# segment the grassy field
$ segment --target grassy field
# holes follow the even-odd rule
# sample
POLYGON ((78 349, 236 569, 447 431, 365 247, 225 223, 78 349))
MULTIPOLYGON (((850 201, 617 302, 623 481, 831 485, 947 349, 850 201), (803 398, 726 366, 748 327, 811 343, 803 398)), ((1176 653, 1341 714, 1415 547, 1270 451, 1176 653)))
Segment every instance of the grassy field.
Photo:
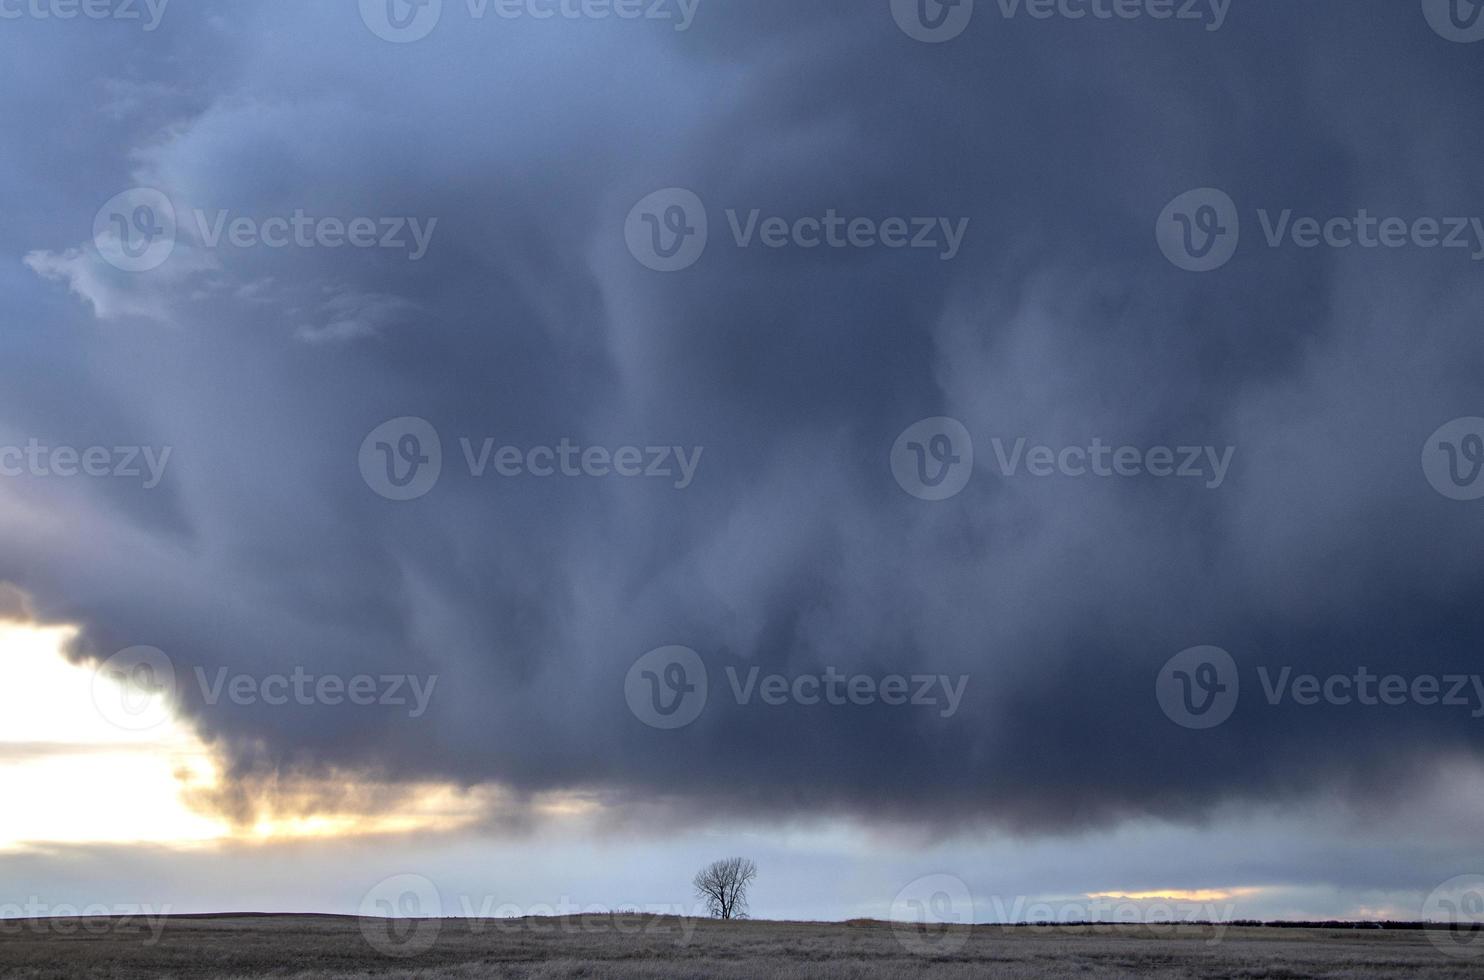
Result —
POLYGON ((54 920, 0 923, 0 977, 39 980, 198 978, 288 978, 326 980, 379 977, 454 978, 617 978, 621 980, 762 977, 850 980, 1080 977, 1235 978, 1484 977, 1484 958, 1456 959, 1442 954, 1423 932, 1401 931, 1136 926, 1039 928, 979 926, 967 933, 946 934, 875 922, 836 924, 752 922, 724 923, 636 915, 513 920, 453 920, 409 922, 309 916, 175 918, 151 923, 102 920, 54 920), (384 949, 417 950, 413 956, 387 956, 384 949))

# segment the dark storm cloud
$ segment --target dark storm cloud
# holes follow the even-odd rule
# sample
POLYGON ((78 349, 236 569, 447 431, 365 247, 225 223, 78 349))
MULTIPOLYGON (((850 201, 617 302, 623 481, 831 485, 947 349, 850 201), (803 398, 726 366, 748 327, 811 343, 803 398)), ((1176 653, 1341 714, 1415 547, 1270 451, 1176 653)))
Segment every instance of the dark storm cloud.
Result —
POLYGON ((14 323, 0 344, 6 440, 173 447, 172 470, 157 491, 123 481, 6 480, 0 577, 26 588, 44 616, 81 622, 94 656, 145 643, 167 651, 182 672, 440 675, 426 716, 387 708, 207 705, 187 683, 185 707, 249 771, 343 767, 409 780, 499 781, 520 790, 583 788, 636 804, 1074 828, 1147 813, 1186 819, 1224 800, 1391 793, 1398 777, 1476 756, 1479 721, 1454 708, 1267 707, 1251 671, 1455 673, 1478 664, 1481 514, 1428 488, 1416 460, 1426 437, 1449 418, 1480 413, 1479 266, 1458 252, 1265 249, 1254 209, 1440 216, 1481 212, 1478 50, 1439 39, 1413 4, 1237 2, 1220 32, 1173 23, 1003 19, 989 2, 956 42, 919 45, 896 28, 886 3, 703 3, 690 31, 638 22, 470 21, 456 3, 427 40, 394 46, 368 33, 352 4, 202 4, 171 10, 154 34, 110 24, 18 23, 2 37, 9 81, 39 95, 5 106, 5 228, 14 323), (426 258, 385 250, 180 248, 156 273, 118 274, 83 247, 100 204, 136 183, 165 188, 181 211, 437 218, 426 258), (1040 443, 1236 446, 1230 478, 1216 491, 1188 481, 1004 478, 995 471, 991 437, 1040 443), (736 249, 728 236, 725 208, 784 215, 939 216, 971 222, 961 253, 736 249), (682 492, 663 481, 470 479, 457 438, 512 445, 704 446, 696 481, 682 492), (962 707, 950 718, 912 708, 735 705, 724 669, 970 676, 962 707), (1244 246, 1230 266, 1203 277, 1175 269, 1155 248, 1154 219, 1177 193, 1223 187, 1243 208, 1244 246), (1174 726, 1154 698, 1155 675, 1173 653, 1203 643, 1231 650, 1249 687, 1232 721, 1209 733, 1174 726), (677 185, 707 202, 713 239, 700 264, 675 276, 649 272, 624 250, 623 220, 637 199, 677 185), (359 478, 356 450, 374 426, 401 415, 427 418, 443 437, 445 474, 432 494, 407 504, 382 500, 359 478), (960 419, 977 440, 977 473, 964 494, 934 505, 901 493, 887 460, 898 432, 936 414, 960 419), (670 643, 699 650, 713 681, 707 712, 680 732, 646 728, 629 710, 622 685, 637 656, 670 643))

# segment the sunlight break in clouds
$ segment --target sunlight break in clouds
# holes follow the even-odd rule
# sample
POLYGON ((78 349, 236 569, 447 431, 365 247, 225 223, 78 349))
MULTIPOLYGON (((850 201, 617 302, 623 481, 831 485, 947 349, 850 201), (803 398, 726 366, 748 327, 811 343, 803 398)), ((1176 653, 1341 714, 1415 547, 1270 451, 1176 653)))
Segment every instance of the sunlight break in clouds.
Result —
POLYGON ((152 843, 190 847, 216 842, 458 829, 472 822, 487 804, 478 793, 468 794, 448 786, 426 786, 396 796, 395 805, 370 812, 326 812, 318 800, 377 798, 376 788, 347 779, 318 782, 300 779, 258 788, 249 817, 235 821, 223 815, 221 770, 209 746, 165 704, 141 702, 139 691, 125 691, 122 681, 68 661, 62 652, 77 632, 72 627, 41 627, 0 619, 0 657, 8 682, 0 693, 0 780, 12 805, 0 810, 0 852, 41 844, 152 843), (136 716, 160 720, 145 730, 132 731, 112 723, 98 705, 129 701, 136 716))
POLYGON ((1093 893, 1088 896, 1093 899, 1137 901, 1164 901, 1210 903, 1250 897, 1260 893, 1261 889, 1252 887, 1223 889, 1167 889, 1151 891, 1123 892, 1117 891, 1093 893))
POLYGON ((113 725, 94 708, 92 670, 68 663, 61 652, 76 631, 68 627, 36 627, 0 621, 0 656, 9 682, 0 693, 0 779, 14 805, 0 809, 0 851, 37 843, 146 842, 193 844, 229 835, 225 823, 190 810, 181 797, 184 790, 211 785, 216 777, 209 751, 193 731, 173 719, 151 732, 128 732, 113 725))

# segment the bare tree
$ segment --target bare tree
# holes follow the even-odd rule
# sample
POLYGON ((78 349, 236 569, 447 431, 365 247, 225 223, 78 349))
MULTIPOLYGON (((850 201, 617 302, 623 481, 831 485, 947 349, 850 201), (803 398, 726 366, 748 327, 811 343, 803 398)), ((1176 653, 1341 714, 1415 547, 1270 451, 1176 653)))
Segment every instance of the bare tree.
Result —
POLYGON ((715 862, 696 874, 693 883, 698 897, 705 903, 708 912, 712 917, 727 920, 746 917, 747 903, 747 892, 757 875, 756 865, 749 859, 734 857, 715 862))

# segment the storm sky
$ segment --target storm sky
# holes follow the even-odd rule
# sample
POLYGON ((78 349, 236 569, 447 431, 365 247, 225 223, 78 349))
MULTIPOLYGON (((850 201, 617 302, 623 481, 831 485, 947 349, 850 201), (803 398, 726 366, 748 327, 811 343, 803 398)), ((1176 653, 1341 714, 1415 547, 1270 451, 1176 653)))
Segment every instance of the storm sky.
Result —
MULTIPOLYGON (((469 848, 530 897, 572 881, 681 880, 714 849, 756 852, 775 889, 759 913, 837 917, 873 907, 918 874, 950 871, 990 895, 1269 887, 1252 915, 1420 914, 1421 897, 1453 875, 1479 872, 1481 776, 1484 504, 1438 488, 1428 461, 1444 425, 1484 414, 1483 45, 1448 36, 1437 4, 1390 0, 1247 0, 1190 4, 1191 18, 1067 16, 1119 5, 979 2, 953 38, 917 39, 888 0, 670 0, 643 17, 597 17, 579 4, 406 7, 428 33, 413 39, 373 3, 192 0, 126 17, 59 19, 7 0, 0 23, 0 288, 0 446, 138 449, 139 477, 43 474, 28 464, 0 479, 0 571, 38 623, 76 625, 71 658, 87 666, 140 646, 168 656, 178 713, 219 754, 226 781, 206 805, 239 820, 268 805, 385 807, 431 784, 496 798, 436 857, 430 833, 380 847, 386 870, 459 875, 469 848), (208 681, 300 674, 434 682, 422 706, 212 697, 208 681), (1208 729, 1179 723, 1156 690, 1172 656, 1207 645, 1227 651, 1242 694, 1229 719, 1208 729), (1234 205, 1241 245, 1218 268, 1195 272, 1165 254, 1167 205, 1196 189, 1216 189, 1234 205), (1286 667, 1291 675, 1436 677, 1467 703, 1314 703, 1264 693, 1286 667), (934 679, 934 705, 737 696, 755 676, 934 679), (955 419, 963 487, 943 500, 912 485, 909 427, 955 419), (635 667, 650 650, 694 650, 708 697, 695 719, 672 729, 642 709, 680 674, 635 667), (1022 447, 1135 447, 1144 470, 1133 475, 1005 470, 1022 447), (799 242, 797 221, 834 215, 933 234, 933 248, 799 242), (274 218, 373 222, 378 244, 264 243, 274 218), (1405 221, 1400 245, 1301 243, 1293 221, 1405 221), (675 232, 674 218, 707 221, 706 250, 678 271, 656 270, 643 236, 675 232), (174 211, 170 255, 138 271, 112 247, 165 214, 174 211), (437 480, 405 500, 377 471, 428 451, 442 449, 437 480), (532 447, 601 449, 606 465, 536 476, 532 447), (1200 476, 1156 475, 1150 448, 1200 449, 1200 476), (553 838, 544 802, 582 800, 583 834, 553 838), (616 473, 621 446, 665 463, 669 476, 616 473), (1457 231, 1460 248, 1419 242, 1418 218, 1457 231), (552 861, 524 866, 523 837, 552 861)), ((172 895, 157 873, 110 862, 103 844, 0 856, 25 893, 172 895)), ((238 896, 185 855, 167 855, 182 907, 302 905, 249 860, 238 896)), ((318 908, 354 910, 359 879, 310 894, 318 908)), ((356 865, 332 847, 311 860, 356 865)))

